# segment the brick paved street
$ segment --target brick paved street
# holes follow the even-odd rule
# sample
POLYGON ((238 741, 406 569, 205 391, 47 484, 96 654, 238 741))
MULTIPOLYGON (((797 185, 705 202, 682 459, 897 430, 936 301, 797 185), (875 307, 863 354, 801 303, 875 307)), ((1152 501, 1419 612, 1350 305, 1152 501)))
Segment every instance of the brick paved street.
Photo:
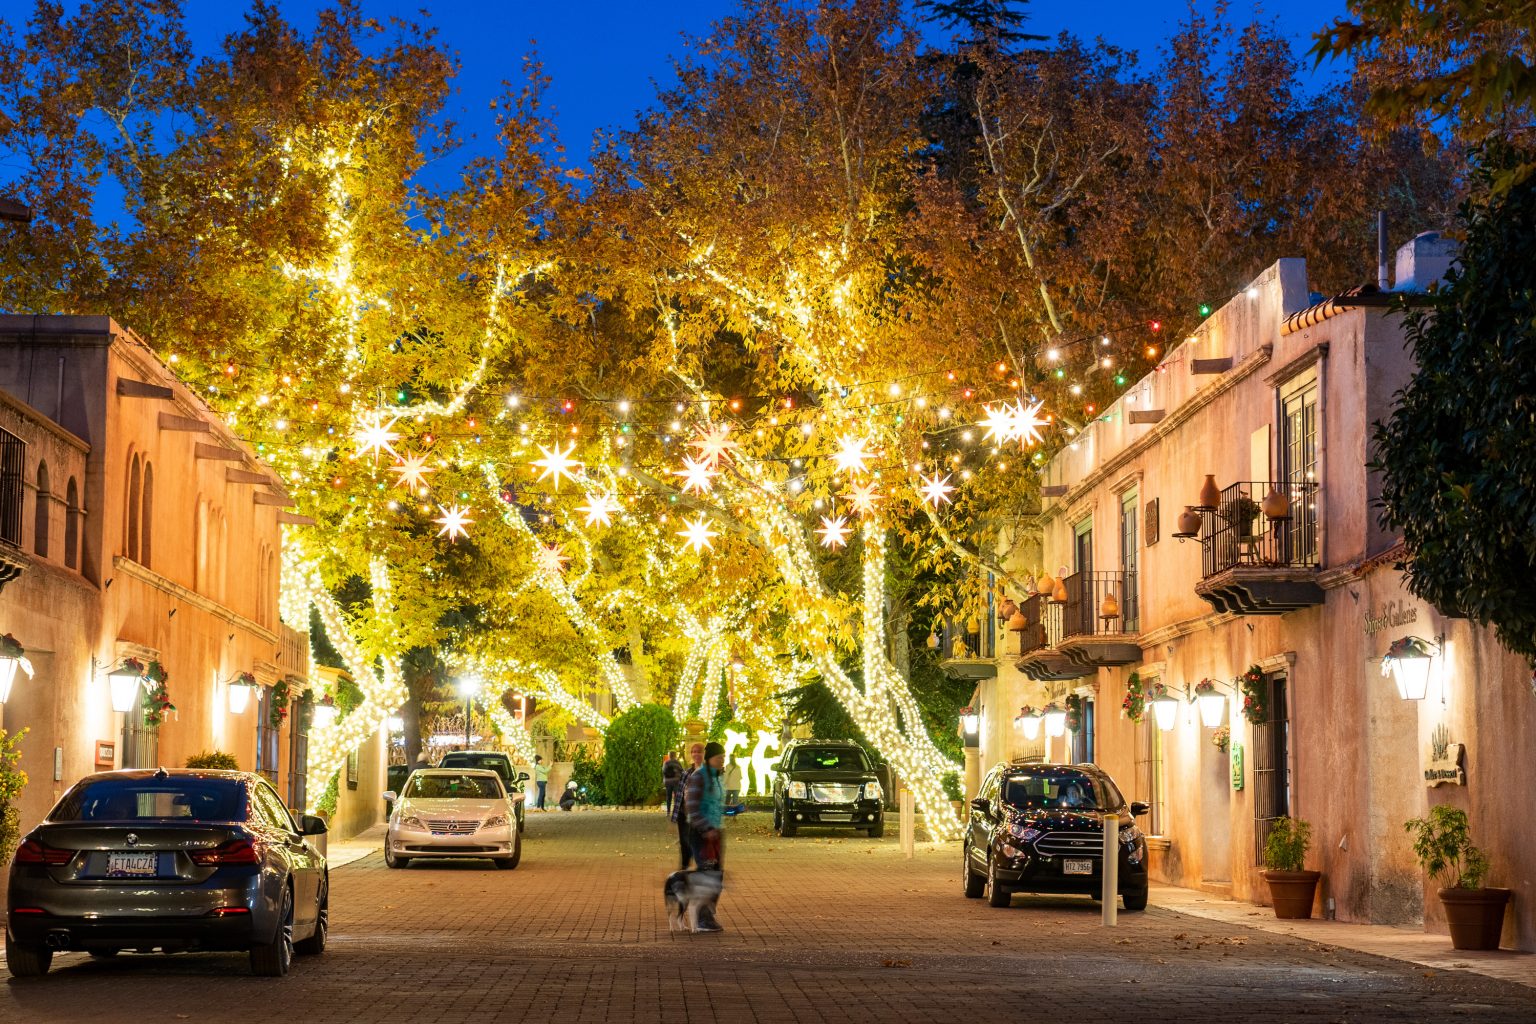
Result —
POLYGON ((722 901, 723 935, 671 935, 663 917, 660 886, 676 855, 660 813, 586 812, 530 816, 523 865, 510 873, 473 863, 387 870, 376 853, 333 873, 332 948, 318 960, 299 960, 287 980, 249 978, 243 956, 122 957, 109 963, 60 956, 53 973, 37 982, 8 981, 0 995, 0 1021, 139 1022, 288 1020, 316 1024, 389 1020, 425 1024, 466 1021, 610 1022, 967 1021, 1536 1021, 1536 992, 1461 971, 1433 970, 1154 908, 1112 931, 1100 928, 1098 906, 1085 901, 1016 897, 1012 909, 1000 910, 960 897, 956 848, 922 849, 912 863, 901 858, 892 829, 884 841, 811 834, 787 841, 771 836, 761 813, 737 822, 728 849, 728 889, 722 901))

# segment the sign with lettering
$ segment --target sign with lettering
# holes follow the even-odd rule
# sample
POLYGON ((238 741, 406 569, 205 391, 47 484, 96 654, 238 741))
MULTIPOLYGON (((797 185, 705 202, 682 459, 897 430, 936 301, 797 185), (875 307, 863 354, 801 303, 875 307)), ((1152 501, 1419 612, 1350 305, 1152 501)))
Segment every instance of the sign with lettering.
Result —
POLYGON ((1434 729, 1427 749, 1423 774, 1426 783, 1430 788, 1446 784, 1465 785, 1465 772, 1462 764, 1464 749, 1463 744, 1450 742, 1447 726, 1443 722, 1434 729))
POLYGON ((1234 791, 1241 791, 1244 787, 1244 765, 1243 746, 1235 741, 1229 746, 1231 778, 1231 786, 1234 791))
POLYGON ((1411 624, 1417 621, 1418 607, 1401 600, 1391 600, 1383 603, 1378 614, 1374 614, 1370 608, 1366 610, 1364 620, 1364 632, 1367 637, 1373 636, 1380 631, 1397 626, 1411 624))

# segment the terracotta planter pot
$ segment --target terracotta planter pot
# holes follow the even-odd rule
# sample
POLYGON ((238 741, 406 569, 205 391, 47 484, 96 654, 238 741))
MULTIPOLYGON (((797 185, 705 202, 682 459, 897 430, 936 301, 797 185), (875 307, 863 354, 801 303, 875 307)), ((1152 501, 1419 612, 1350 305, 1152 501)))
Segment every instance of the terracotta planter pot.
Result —
POLYGON ((1439 890, 1439 896, 1446 912, 1453 948, 1459 950, 1494 950, 1499 948, 1506 905, 1511 897, 1511 890, 1502 888, 1487 888, 1475 889, 1449 888, 1439 890))
POLYGON ((1311 919, 1316 887, 1321 876, 1318 871, 1287 871, 1265 870, 1263 876, 1269 885, 1276 917, 1282 919, 1311 919))

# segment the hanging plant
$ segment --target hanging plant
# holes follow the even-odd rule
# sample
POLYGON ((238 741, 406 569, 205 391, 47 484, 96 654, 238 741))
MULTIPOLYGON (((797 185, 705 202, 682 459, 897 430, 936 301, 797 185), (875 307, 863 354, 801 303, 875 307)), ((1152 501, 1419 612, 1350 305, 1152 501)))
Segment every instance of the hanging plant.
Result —
POLYGON ((1145 716, 1147 698, 1143 688, 1142 680, 1138 673, 1132 672, 1129 676, 1126 683, 1126 694, 1122 702, 1122 711, 1131 722, 1139 724, 1145 716))
POLYGON ((143 676, 146 670, 145 664, 137 659, 132 657, 124 658, 120 667, 120 671, 129 672, 136 675, 143 676))
POLYGON ((1211 739, 1213 744, 1220 750, 1224 752, 1228 750, 1231 738, 1229 726, 1222 726, 1213 730, 1211 739))
POLYGON ((143 720, 146 727, 155 727, 165 721, 169 714, 177 709, 168 696, 167 684, 168 674, 158 660, 151 660, 143 673, 145 680, 145 695, 143 711, 143 720))
POLYGON ((239 673, 234 682, 244 686, 255 688, 258 684, 255 676, 252 672, 247 671, 239 673))
POLYGON ((271 688, 269 707, 269 723, 273 729, 281 727, 288 715, 292 698, 291 687, 288 677, 282 677, 271 688))
POLYGON ((1220 694, 1219 685, 1215 680, 1207 677, 1202 679, 1195 684, 1193 691, 1194 697, 1207 696, 1212 696, 1220 694))
POLYGON ((1268 690, 1261 667, 1254 663, 1234 683, 1242 697, 1241 711, 1245 718, 1254 726, 1261 726, 1269 722, 1268 690))
POLYGON ((1066 714, 1065 726, 1069 731, 1076 732, 1080 731, 1082 726, 1082 712, 1083 700, 1081 696, 1076 694, 1067 695, 1065 700, 1066 714))
POLYGON ((1149 702, 1159 700, 1170 699, 1171 695, 1168 690, 1165 684, 1159 681, 1155 681, 1144 686, 1144 699, 1149 702))

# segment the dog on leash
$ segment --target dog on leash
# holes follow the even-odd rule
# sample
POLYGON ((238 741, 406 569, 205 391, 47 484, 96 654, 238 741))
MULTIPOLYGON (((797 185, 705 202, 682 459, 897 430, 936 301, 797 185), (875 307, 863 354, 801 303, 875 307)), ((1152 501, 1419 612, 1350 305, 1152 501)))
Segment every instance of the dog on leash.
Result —
POLYGON ((722 889, 722 873, 716 870, 680 870, 669 875, 664 884, 664 893, 670 930, 696 932, 703 930, 718 930, 714 923, 714 910, 722 889))

